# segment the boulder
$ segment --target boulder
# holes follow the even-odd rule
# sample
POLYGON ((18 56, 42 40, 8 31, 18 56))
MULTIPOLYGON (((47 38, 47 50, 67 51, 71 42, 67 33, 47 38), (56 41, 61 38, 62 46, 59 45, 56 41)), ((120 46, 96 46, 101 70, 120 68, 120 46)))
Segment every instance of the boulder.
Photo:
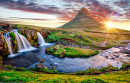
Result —
POLYGON ((47 67, 40 63, 36 65, 36 67, 37 69, 42 68, 44 69, 47 68, 47 67))
POLYGON ((53 66, 52 69, 53 71, 55 68, 55 66, 53 66))
POLYGON ((130 50, 130 43, 128 43, 125 49, 130 50))
POLYGON ((130 54, 128 54, 127 57, 130 57, 130 54))
POLYGON ((0 46, 3 46, 4 44, 3 35, 0 31, 0 46))
POLYGON ((42 63, 46 61, 47 60, 41 59, 40 58, 40 63, 42 63))

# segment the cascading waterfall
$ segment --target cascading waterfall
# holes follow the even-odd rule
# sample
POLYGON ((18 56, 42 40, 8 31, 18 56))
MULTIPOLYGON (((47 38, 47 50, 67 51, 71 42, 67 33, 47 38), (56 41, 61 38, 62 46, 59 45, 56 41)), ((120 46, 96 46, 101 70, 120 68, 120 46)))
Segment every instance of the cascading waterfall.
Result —
POLYGON ((19 34, 15 29, 14 31, 13 31, 16 37, 19 49, 19 53, 20 52, 36 49, 35 48, 31 46, 29 42, 24 36, 19 34))
POLYGON ((10 55, 13 55, 12 47, 11 44, 10 39, 11 41, 10 33, 5 33, 4 36, 4 38, 7 43, 10 55))
POLYGON ((38 32, 37 31, 38 41, 38 42, 40 46, 44 46, 46 44, 44 39, 40 33, 38 32))

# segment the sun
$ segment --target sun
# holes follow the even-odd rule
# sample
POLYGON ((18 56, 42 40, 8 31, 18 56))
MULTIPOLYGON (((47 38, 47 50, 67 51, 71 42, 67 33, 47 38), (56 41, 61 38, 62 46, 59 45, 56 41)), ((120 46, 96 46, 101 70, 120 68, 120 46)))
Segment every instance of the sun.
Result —
POLYGON ((111 22, 107 22, 106 25, 108 28, 112 28, 113 27, 113 23, 111 22))

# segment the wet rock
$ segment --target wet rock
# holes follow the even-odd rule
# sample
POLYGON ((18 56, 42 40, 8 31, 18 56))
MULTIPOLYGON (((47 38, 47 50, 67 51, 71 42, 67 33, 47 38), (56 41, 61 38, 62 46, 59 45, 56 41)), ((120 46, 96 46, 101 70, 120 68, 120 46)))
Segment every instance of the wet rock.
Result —
POLYGON ((53 71, 55 68, 55 66, 53 66, 52 69, 53 71))
POLYGON ((58 57, 63 58, 66 52, 66 50, 64 50, 60 55, 60 56, 58 57))
POLYGON ((40 58, 40 63, 42 63, 46 61, 47 60, 41 59, 40 58))
POLYGON ((108 56, 104 56, 107 58, 105 59, 109 59, 108 56))
POLYGON ((126 48, 124 48, 130 50, 130 43, 128 44, 127 44, 126 48))
POLYGON ((127 57, 130 57, 130 54, 128 54, 127 57))
POLYGON ((40 63, 36 65, 36 67, 37 69, 42 68, 44 69, 47 68, 47 67, 40 63))
POLYGON ((61 55, 58 57, 63 58, 64 58, 64 55, 61 55))
POLYGON ((53 52, 56 52, 56 48, 55 49, 54 47, 53 52))
POLYGON ((113 57, 110 58, 111 60, 115 60, 115 58, 113 57))
POLYGON ((117 54, 112 55, 116 57, 114 58, 118 58, 120 56, 117 54))
POLYGON ((29 70, 33 70, 33 68, 31 67, 28 68, 29 70))

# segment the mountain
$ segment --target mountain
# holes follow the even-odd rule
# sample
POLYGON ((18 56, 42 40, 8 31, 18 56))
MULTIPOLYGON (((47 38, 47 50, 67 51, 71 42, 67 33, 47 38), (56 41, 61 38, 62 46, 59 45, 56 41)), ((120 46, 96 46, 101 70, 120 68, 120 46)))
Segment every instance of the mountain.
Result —
POLYGON ((90 30, 95 31, 99 30, 100 31, 105 29, 105 27, 104 29, 105 25, 95 20, 92 15, 91 15, 87 9, 83 8, 82 8, 75 17, 74 19, 60 27, 60 28, 71 29, 75 29, 90 30))
POLYGON ((109 33, 130 33, 130 31, 118 29, 117 28, 113 28, 109 29, 111 30, 107 29, 106 25, 101 23, 93 18, 93 17, 90 13, 86 8, 82 8, 75 17, 74 19, 73 19, 69 22, 58 28, 71 29, 81 30, 90 31, 103 32, 107 33, 106 32, 108 33, 109 30, 109 33))

